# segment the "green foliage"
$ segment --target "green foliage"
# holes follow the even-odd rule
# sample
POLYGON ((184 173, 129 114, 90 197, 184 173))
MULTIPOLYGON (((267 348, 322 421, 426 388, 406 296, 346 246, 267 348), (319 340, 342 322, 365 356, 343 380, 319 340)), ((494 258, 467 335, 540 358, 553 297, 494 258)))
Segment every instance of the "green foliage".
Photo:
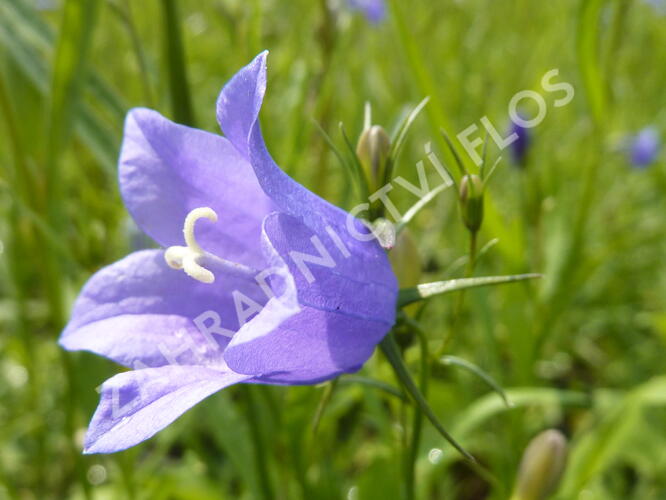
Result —
POLYGON ((666 23, 647 2, 623 0, 495 0, 389 1, 387 21, 376 26, 344 7, 345 2, 216 0, 208 2, 105 0, 0 0, 0 499, 237 499, 441 498, 502 500, 509 497, 525 445, 544 428, 559 428, 570 439, 569 461, 555 499, 660 499, 666 497, 666 384, 663 355, 666 344, 666 218, 666 172, 663 155, 649 171, 632 170, 622 149, 624 136, 652 123, 666 138, 666 23), (172 119, 217 132, 214 103, 222 84, 262 49, 270 49, 268 95, 261 117, 265 138, 277 162, 297 180, 345 209, 365 201, 370 188, 354 155, 367 101, 372 105, 372 122, 393 130, 390 172, 419 187, 421 161, 431 193, 421 199, 396 184, 389 196, 403 215, 396 230, 409 226, 423 263, 422 286, 402 291, 404 303, 413 302, 393 334, 392 360, 419 382, 409 392, 428 401, 415 408, 385 357, 378 353, 359 372, 326 386, 230 388, 206 400, 147 443, 113 456, 81 456, 81 438, 99 399, 95 388, 120 368, 87 353, 63 353, 55 343, 74 297, 91 273, 136 248, 130 221, 118 194, 115 168, 125 112, 132 106, 151 106, 172 119), (455 190, 432 166, 432 154, 452 173, 458 156, 466 173, 479 174, 455 135, 476 123, 482 139, 485 115, 503 137, 509 124, 508 105, 514 93, 525 89, 540 92, 549 108, 545 120, 533 130, 528 165, 519 171, 488 138, 488 166, 504 158, 484 190, 483 224, 470 252, 468 231, 460 220, 455 190), (554 107, 558 95, 542 91, 540 78, 553 67, 576 91, 570 104, 554 107), (440 435, 445 429, 477 462, 466 461, 440 435), (543 278, 483 287, 535 274, 543 278), (450 133, 452 150, 439 131, 450 133))

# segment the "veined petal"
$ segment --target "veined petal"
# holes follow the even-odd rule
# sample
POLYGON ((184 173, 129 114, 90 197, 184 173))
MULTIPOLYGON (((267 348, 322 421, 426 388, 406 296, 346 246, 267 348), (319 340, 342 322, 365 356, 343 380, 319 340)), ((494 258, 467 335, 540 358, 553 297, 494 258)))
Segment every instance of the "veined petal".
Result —
POLYGON ((245 158, 249 160, 248 147, 248 139, 251 130, 258 118, 266 88, 266 59, 269 51, 265 51, 256 56, 253 61, 238 72, 225 86, 221 92, 217 102, 217 119, 224 134, 245 158))
POLYGON ((316 231, 306 225, 303 220, 283 213, 273 213, 264 220, 264 234, 273 250, 286 265, 294 281, 299 304, 319 309, 392 325, 395 319, 395 309, 398 288, 396 279, 387 256, 375 240, 362 242, 355 239, 344 229, 338 232, 333 226, 325 226, 324 231, 316 231))
MULTIPOLYGON (((353 227, 358 233, 367 233, 367 228, 351 215, 318 196, 291 178, 275 163, 267 149, 262 136, 258 118, 266 87, 266 66, 267 52, 263 52, 235 75, 223 89, 217 103, 217 116, 222 130, 239 152, 250 161, 258 182, 265 193, 274 203, 278 210, 290 215, 301 218, 307 226, 319 233, 324 232, 327 226, 331 226, 339 233, 349 233, 348 226, 353 227)), ((374 250, 377 254, 383 251, 377 244, 374 250)))
POLYGON ((260 187, 250 165, 224 137, 173 123, 155 111, 139 108, 130 111, 127 116, 119 163, 119 179, 122 196, 128 209, 140 227, 164 247, 183 244, 183 224, 188 212, 199 207, 210 207, 218 213, 218 222, 201 221, 197 226, 197 238, 204 249, 225 259, 257 267, 262 264, 262 255, 258 247, 262 219, 276 208, 260 187))
POLYGON ((215 392, 234 384, 248 380, 248 376, 242 375, 226 370, 214 370, 201 367, 183 366, 166 366, 166 367, 135 370, 119 374, 106 381, 102 386, 100 403, 90 423, 85 440, 85 453, 110 453, 126 449, 148 439, 171 423, 193 406, 215 392))
POLYGON ((160 250, 144 250, 133 254, 97 272, 85 285, 74 306, 70 321, 61 335, 60 344, 68 350, 89 350, 129 367, 156 367, 172 364, 203 365, 217 367, 222 363, 222 352, 239 326, 238 309, 242 316, 251 314, 251 301, 262 307, 268 299, 255 279, 255 274, 231 264, 225 265, 217 260, 206 264, 216 276, 215 284, 205 284, 192 279, 183 272, 169 268, 164 260, 164 252, 160 250))
MULTIPOLYGON (((256 159, 264 160, 262 153, 269 157, 259 127, 258 119, 266 88, 266 63, 268 52, 264 51, 250 63, 235 74, 222 90, 217 102, 217 118, 223 132, 239 153, 249 161, 256 159), (258 152, 252 149, 261 149, 258 152)), ((304 204, 316 199, 318 203, 327 203, 291 179, 275 164, 264 166, 263 161, 258 168, 253 164, 260 183, 266 194, 276 202, 284 211, 287 207, 280 203, 281 199, 294 198, 294 202, 298 202, 298 212, 304 212, 309 208, 316 214, 318 208, 315 204, 309 207, 304 204)))
POLYGON ((231 369, 240 373, 255 374, 263 381, 275 383, 312 383, 331 378, 345 372, 357 370, 371 355, 376 345, 393 325, 395 318, 395 303, 397 299, 397 284, 385 254, 372 251, 374 242, 346 241, 344 235, 333 236, 328 232, 316 233, 300 220, 285 214, 275 213, 265 219, 264 229, 267 246, 274 254, 270 260, 279 268, 278 262, 287 269, 292 281, 283 286, 282 297, 272 299, 261 313, 240 329, 225 350, 224 357, 231 369))
POLYGON ((355 372, 370 358, 376 346, 390 329, 390 325, 305 306, 298 313, 289 316, 277 326, 272 325, 270 315, 262 313, 243 327, 237 334, 224 352, 225 360, 233 370, 253 376, 259 382, 275 384, 312 384, 331 379, 343 373, 355 372), (263 325, 264 320, 273 328, 263 325))

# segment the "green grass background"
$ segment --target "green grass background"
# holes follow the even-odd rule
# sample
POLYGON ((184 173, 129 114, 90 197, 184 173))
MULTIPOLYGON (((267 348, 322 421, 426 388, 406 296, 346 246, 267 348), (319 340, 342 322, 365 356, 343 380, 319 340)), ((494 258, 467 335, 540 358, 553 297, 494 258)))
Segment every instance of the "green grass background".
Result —
MULTIPOLYGON (((173 119, 218 132, 213 104, 224 82, 263 49, 270 49, 268 91, 260 119, 273 157, 294 179, 347 209, 356 202, 343 169, 313 123, 318 122, 340 146, 339 121, 353 138, 361 132, 364 102, 373 104, 373 121, 390 129, 408 109, 429 94, 430 102, 412 128, 397 173, 415 182, 415 163, 425 158, 423 144, 431 142, 440 159, 448 158, 438 128, 454 135, 486 114, 502 132, 508 124, 507 105, 516 91, 539 88, 541 76, 554 67, 575 89, 575 99, 563 108, 552 108, 553 97, 544 93, 550 111, 535 130, 527 169, 514 168, 505 153, 489 148, 490 157, 504 156, 489 188, 480 243, 500 239, 478 263, 476 275, 542 272, 542 281, 469 291, 455 321, 456 296, 432 298, 422 316, 433 353, 449 334, 448 352, 473 362, 500 383, 515 406, 510 409, 479 379, 455 366, 431 365, 428 397, 442 422, 490 473, 475 472, 425 423, 416 459, 416 497, 423 499, 508 499, 524 445, 542 428, 557 427, 570 438, 570 459, 556 499, 666 499, 666 280, 665 155, 645 171, 631 168, 622 149, 624 137, 651 123, 666 136, 666 17, 639 0, 412 0, 391 0, 387 21, 373 27, 338 0, 213 0, 205 2, 68 0, 43 2, 0 0, 0 493, 0 498, 37 499, 216 499, 221 498, 400 499, 411 407, 372 385, 342 378, 326 407, 316 437, 310 431, 323 387, 274 388, 228 389, 206 400, 150 441, 112 456, 82 456, 81 440, 99 398, 95 389, 120 367, 88 353, 63 353, 55 343, 76 293, 91 273, 141 245, 118 195, 115 166, 125 112, 132 106, 149 106, 173 119)), ((414 220, 410 228, 421 255, 422 282, 463 276, 467 240, 452 190, 447 190, 414 220)), ((377 353, 359 375, 397 386, 387 362, 377 353)), ((415 376, 419 372, 419 349, 406 334, 404 355, 415 376)), ((407 191, 396 189, 393 200, 404 211, 415 199, 407 191)))

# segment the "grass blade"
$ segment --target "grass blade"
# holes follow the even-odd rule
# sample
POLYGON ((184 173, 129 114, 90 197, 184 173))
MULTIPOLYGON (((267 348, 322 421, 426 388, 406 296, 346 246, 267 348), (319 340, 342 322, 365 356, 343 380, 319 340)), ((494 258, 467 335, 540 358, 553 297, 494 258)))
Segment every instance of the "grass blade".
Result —
POLYGON ((502 399, 507 407, 511 408, 512 406, 507 397, 505 392, 499 384, 485 371, 476 365, 468 361, 458 357, 449 355, 447 355, 440 358, 440 363, 447 365, 454 365, 462 368, 472 373, 480 378, 497 393, 502 399))
POLYGON ((582 0, 578 18, 577 51, 579 69, 581 73, 586 95, 594 121, 598 125, 603 123, 606 98, 606 88, 604 83, 600 61, 600 42, 599 38, 601 30, 600 23, 601 10, 606 0, 582 0))

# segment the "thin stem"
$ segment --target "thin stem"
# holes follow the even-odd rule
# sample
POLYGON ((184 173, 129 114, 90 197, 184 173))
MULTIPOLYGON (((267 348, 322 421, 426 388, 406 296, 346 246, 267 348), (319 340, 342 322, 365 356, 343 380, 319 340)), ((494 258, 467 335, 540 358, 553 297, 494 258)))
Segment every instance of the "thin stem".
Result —
POLYGON ((476 232, 470 232, 469 249, 469 256, 467 276, 465 277, 470 277, 473 275, 476 264, 477 248, 477 237, 478 233, 476 232))
POLYGON ((191 126, 195 125, 195 119, 191 101, 191 97, 187 75, 178 6, 175 0, 162 0, 163 22, 163 42, 164 58, 167 63, 170 96, 175 120, 180 123, 191 126))
POLYGON ((312 434, 314 438, 317 433, 320 423, 326 408, 330 402, 333 394, 340 378, 336 378, 326 384, 323 390, 323 393, 316 409, 312 424, 312 434))
POLYGON ((255 387, 245 386, 243 388, 247 406, 247 420, 250 428, 250 432, 254 447, 255 461, 259 482, 259 486, 264 500, 272 500, 274 496, 269 474, 266 448, 265 448, 258 416, 259 416, 259 411, 254 392, 255 387))
MULTIPOLYGON (((333 56, 337 43, 338 35, 336 25, 336 20, 326 0, 321 0, 319 3, 322 17, 322 21, 319 27, 317 41, 319 46, 321 66, 314 79, 310 91, 310 95, 319 95, 323 85, 329 75, 333 60, 333 56)), ((318 165, 317 174, 315 182, 316 187, 316 191, 319 195, 324 196, 326 189, 330 183, 328 178, 329 172, 329 164, 327 150, 324 143, 320 142, 318 146, 318 165)), ((331 106, 330 99, 325 99, 321 105, 321 112, 318 117, 318 121, 324 129, 328 128, 331 117, 331 106)))
MULTIPOLYGON (((412 418, 412 430, 406 470, 406 496, 408 500, 414 500, 416 497, 416 465, 422 432, 423 413, 420 408, 415 407, 412 418)), ((429 358, 428 341, 424 331, 416 321, 406 318, 405 320, 412 330, 418 337, 420 349, 420 361, 419 388, 424 397, 427 397, 427 392, 429 373, 429 358)))
MULTIPOLYGON (((459 322, 464 303, 465 294, 465 290, 462 290, 458 296, 454 309, 450 327, 438 352, 437 358, 444 354, 452 339, 459 322)), ((465 278, 470 278, 474 273, 476 264, 477 250, 477 231, 470 231, 468 264, 466 269, 465 278)))

